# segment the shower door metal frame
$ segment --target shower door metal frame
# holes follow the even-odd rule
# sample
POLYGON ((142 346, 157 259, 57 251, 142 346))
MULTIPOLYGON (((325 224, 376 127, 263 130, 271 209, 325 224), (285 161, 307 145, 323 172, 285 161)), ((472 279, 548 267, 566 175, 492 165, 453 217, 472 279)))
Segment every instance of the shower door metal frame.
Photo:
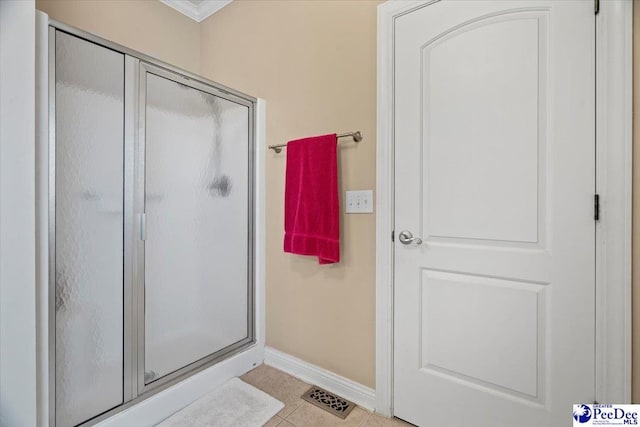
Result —
POLYGON ((225 93, 210 85, 144 61, 139 61, 138 120, 138 131, 136 153, 136 166, 137 176, 135 185, 137 216, 145 213, 146 151, 146 84, 147 74, 152 74, 194 89, 247 107, 249 120, 248 145, 248 202, 247 211, 248 238, 247 245, 248 251, 247 288, 247 336, 241 340, 221 349, 147 384, 144 378, 145 368, 145 282, 145 260, 143 232, 140 228, 142 221, 136 221, 136 234, 139 243, 135 247, 135 268, 139 278, 136 282, 138 348, 137 352, 138 378, 138 392, 142 394, 175 380, 196 369, 208 366, 238 351, 255 342, 254 307, 254 239, 253 235, 254 201, 253 189, 254 175, 254 127, 252 119, 255 115, 254 103, 233 94, 225 93))
POLYGON ((256 196, 255 188, 256 150, 256 111, 257 99, 248 95, 110 41, 51 19, 49 19, 48 38, 48 94, 49 98, 48 155, 48 250, 49 254, 48 301, 48 422, 50 426, 56 426, 56 351, 56 317, 55 302, 56 290, 55 211, 56 195, 55 191, 56 105, 55 89, 56 67, 56 31, 60 31, 124 55, 124 121, 123 138, 124 184, 123 217, 124 225, 123 252, 123 403, 84 422, 80 426, 92 426, 221 361, 256 345, 255 290, 255 222, 256 196), (248 212, 247 216, 248 234, 247 282, 248 287, 247 324, 247 337, 233 344, 145 385, 144 376, 144 242, 140 241, 137 214, 143 212, 144 200, 144 132, 143 103, 141 77, 144 72, 150 72, 191 87, 248 107, 248 212))
POLYGON ((56 122, 55 124, 56 110, 55 82, 56 76, 55 27, 49 26, 48 31, 48 72, 49 124, 48 167, 48 251, 49 256, 48 265, 48 339, 48 365, 49 382, 48 386, 49 408, 49 417, 48 421, 50 426, 55 426, 56 416, 56 362, 56 298, 55 261, 56 257, 55 244, 55 188, 55 165, 56 161, 55 150, 56 122))

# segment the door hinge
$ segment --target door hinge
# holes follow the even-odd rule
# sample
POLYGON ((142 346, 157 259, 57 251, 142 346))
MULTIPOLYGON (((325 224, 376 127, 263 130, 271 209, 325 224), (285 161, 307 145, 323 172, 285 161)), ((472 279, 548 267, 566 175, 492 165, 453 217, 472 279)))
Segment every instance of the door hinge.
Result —
POLYGON ((392 242, 396 241, 395 240, 395 230, 392 230, 391 237, 392 242))
POLYGON ((600 8, 600 0, 594 0, 594 13, 596 16, 599 12, 600 8))
POLYGON ((594 219, 595 221, 599 221, 600 215, 600 203, 599 194, 594 194, 594 219))

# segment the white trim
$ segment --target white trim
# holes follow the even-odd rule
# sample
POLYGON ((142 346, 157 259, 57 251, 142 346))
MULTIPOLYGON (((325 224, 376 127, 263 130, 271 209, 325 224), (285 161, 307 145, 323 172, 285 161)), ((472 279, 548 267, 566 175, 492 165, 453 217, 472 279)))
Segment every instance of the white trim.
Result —
POLYGON ((391 236, 394 226, 393 207, 394 187, 393 170, 393 80, 393 22, 396 17, 420 5, 423 1, 388 1, 378 6, 377 73, 377 118, 376 193, 376 363, 376 388, 375 392, 376 398, 375 411, 388 417, 393 415, 393 246, 391 236))
POLYGON ((35 2, 31 1, 0 1, 0 344, 0 425, 37 426, 38 376, 36 310, 36 200, 35 188, 36 94, 36 25, 35 2))
POLYGON ((602 3, 596 20, 597 90, 596 94, 597 104, 596 128, 597 152, 597 178, 596 185, 601 201, 601 219, 596 228, 597 244, 596 275, 596 400, 600 402, 631 403, 631 301, 632 177, 632 6, 632 2, 624 0, 610 0, 602 3))
MULTIPOLYGON (((625 0, 600 1, 600 12, 597 18, 597 141, 602 141, 597 150, 597 187, 601 197, 601 220, 597 227, 597 241, 598 245, 596 287, 597 296, 596 317, 596 396, 598 401, 615 403, 630 402, 631 378, 631 200, 632 58, 632 3, 625 0)), ((376 283, 376 411, 387 416, 393 415, 393 251, 390 235, 393 229, 393 73, 393 23, 395 18, 427 2, 411 0, 407 1, 388 1, 378 6, 378 92, 377 156, 376 283)))
POLYGON ((345 398, 368 410, 373 410, 375 405, 375 391, 370 388, 312 364, 267 346, 265 349, 265 359, 264 363, 268 365, 290 374, 308 383, 324 388, 345 398))
POLYGON ((201 22, 213 14, 230 4, 234 0, 205 0, 197 5, 187 0, 159 0, 163 3, 197 22, 201 22))
POLYGON ((266 337, 266 326, 265 315, 266 311, 265 298, 265 256, 266 252, 265 245, 265 182, 266 178, 265 167, 266 135, 266 100, 258 99, 256 103, 255 144, 255 183, 254 187, 255 199, 254 223, 255 249, 255 293, 254 297, 255 333, 259 363, 264 362, 264 352, 266 337))

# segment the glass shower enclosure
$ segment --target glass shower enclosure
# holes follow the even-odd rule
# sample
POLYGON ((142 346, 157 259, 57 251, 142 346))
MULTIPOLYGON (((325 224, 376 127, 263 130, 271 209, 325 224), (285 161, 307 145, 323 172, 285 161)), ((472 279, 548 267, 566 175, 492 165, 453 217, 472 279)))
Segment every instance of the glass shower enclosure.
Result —
POLYGON ((50 246, 50 336, 52 344, 51 424, 58 426, 90 425, 116 412, 128 402, 140 400, 251 345, 254 341, 253 295, 254 129, 255 99, 88 35, 64 28, 50 27, 50 174, 49 178, 50 246))

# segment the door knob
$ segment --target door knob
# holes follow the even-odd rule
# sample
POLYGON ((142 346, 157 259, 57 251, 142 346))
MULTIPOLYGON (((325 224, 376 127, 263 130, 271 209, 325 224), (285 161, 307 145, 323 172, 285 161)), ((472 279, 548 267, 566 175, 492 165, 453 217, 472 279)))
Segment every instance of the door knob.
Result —
POLYGON ((418 237, 414 237, 410 231, 405 230, 400 233, 398 237, 400 242, 405 245, 412 244, 410 243, 414 242, 418 245, 422 245, 422 239, 418 237))

